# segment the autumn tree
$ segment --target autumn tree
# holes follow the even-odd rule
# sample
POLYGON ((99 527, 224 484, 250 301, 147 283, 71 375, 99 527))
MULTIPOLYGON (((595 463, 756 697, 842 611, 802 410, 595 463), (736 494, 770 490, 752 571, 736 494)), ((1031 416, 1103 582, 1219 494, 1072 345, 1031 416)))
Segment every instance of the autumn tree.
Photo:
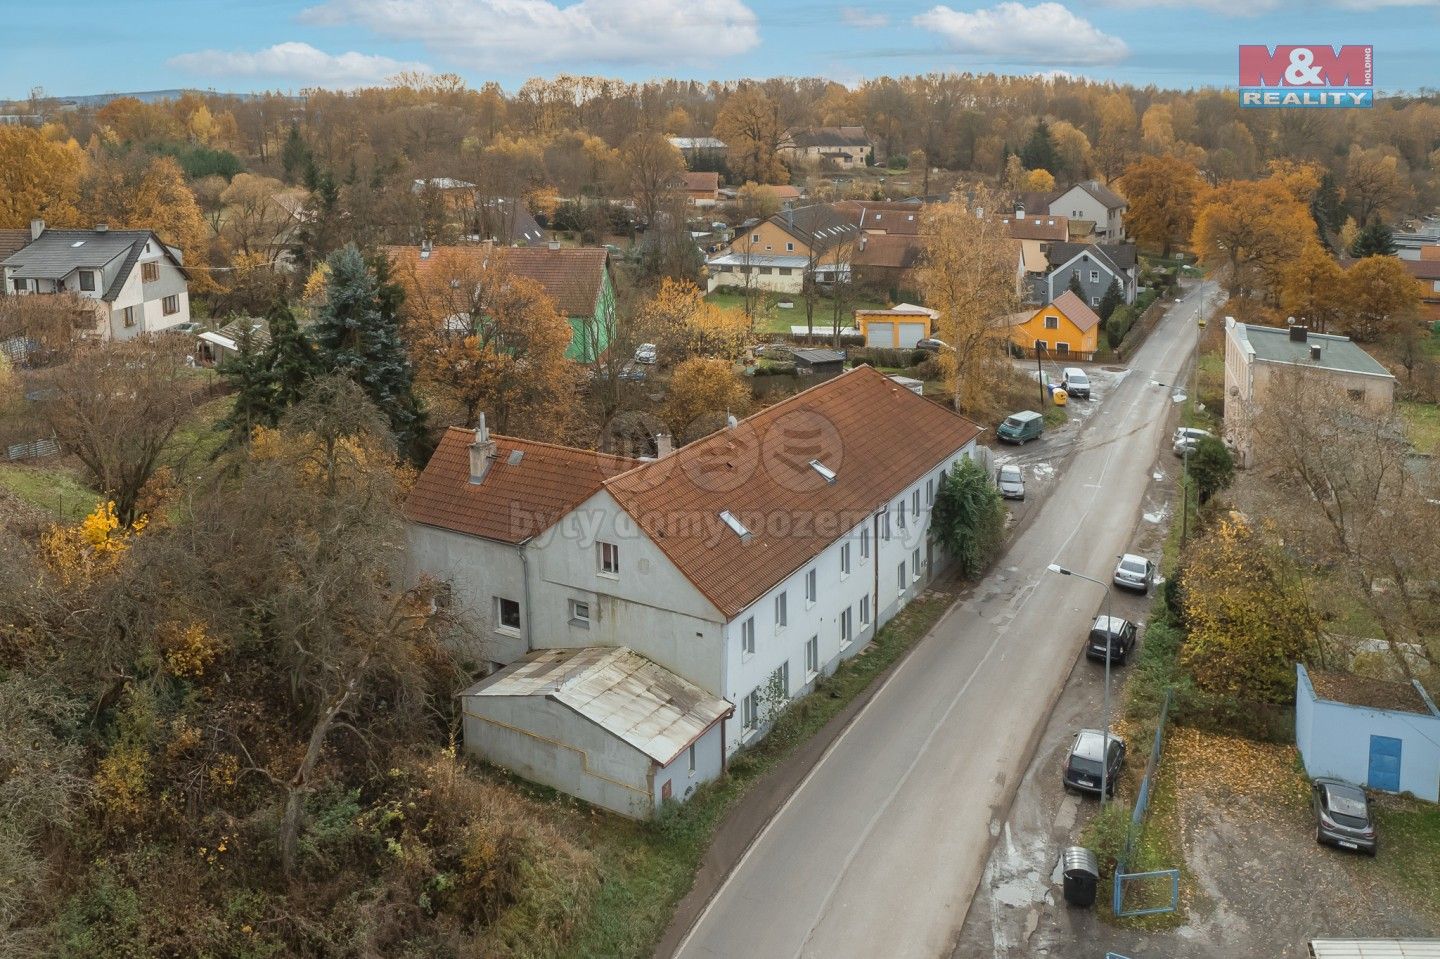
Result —
POLYGON ((647 224, 655 225, 657 212, 664 206, 667 198, 677 192, 685 167, 682 154, 661 134, 640 132, 629 137, 621 147, 619 161, 627 176, 630 194, 647 224))
POLYGON ((1379 148, 1352 144, 1346 163, 1346 171, 1343 183, 1345 202, 1361 226, 1367 225, 1375 218, 1395 214, 1410 197, 1411 191, 1398 157, 1379 148))
POLYGON ((68 364, 46 372, 41 414, 63 448, 78 458, 93 485, 114 502, 120 522, 127 527, 135 521, 141 493, 162 464, 162 454, 191 409, 194 382, 185 365, 185 345, 179 338, 162 336, 117 342, 97 342, 77 351, 68 364))
POLYGON ((82 205, 91 221, 107 223, 111 228, 151 229, 166 243, 181 249, 193 292, 210 292, 215 286, 205 262, 207 229, 203 216, 179 166, 172 157, 160 156, 147 159, 139 154, 115 158, 95 170, 86 183, 82 205))
POLYGON ((85 167, 85 155, 78 145, 52 128, 39 129, 17 125, 0 126, 0 228, 18 229, 29 227, 32 219, 44 219, 50 226, 69 227, 78 225, 82 217, 77 207, 80 184, 85 167))
MULTIPOLYGON (((985 410, 1010 368, 1007 356, 1008 329, 996 320, 1018 311, 1020 302, 1015 275, 1019 244, 1010 239, 1000 217, 976 215, 961 199, 953 199, 947 203, 927 205, 922 214, 922 229, 931 239, 917 272, 917 282, 925 305, 939 312, 939 337, 953 348, 938 354, 959 410, 985 410)), ((1004 208, 1003 197, 989 188, 977 187, 972 198, 974 206, 987 212, 1004 208)))
POLYGON ((1405 267, 1404 263, 1395 257, 1377 256, 1362 259, 1354 263, 1344 272, 1341 304, 1334 322, 1337 330, 1360 342, 1375 342, 1390 334, 1402 323, 1413 322, 1419 307, 1421 287, 1405 267))
POLYGON ((224 209, 223 228, 219 231, 231 249, 240 255, 263 257, 268 265, 273 265, 284 248, 284 232, 294 219, 290 211, 281 201, 288 188, 279 180, 247 173, 240 173, 232 179, 219 197, 224 209))
POLYGON ((788 173, 778 151, 783 143, 785 132, 780 119, 778 107, 758 85, 746 84, 727 98, 716 119, 714 135, 726 142, 731 170, 740 178, 765 183, 780 183, 787 181, 788 173))
POLYGON ((1204 193, 1199 201, 1191 242, 1203 262, 1212 267, 1224 267, 1228 270, 1227 284, 1229 295, 1252 294, 1271 299, 1278 298, 1284 270, 1314 238, 1314 229, 1307 206, 1298 201, 1282 182, 1268 179, 1257 181, 1233 181, 1204 193))
POLYGON ((1196 202, 1205 185, 1195 167, 1186 161, 1166 155, 1143 156, 1128 168, 1120 179, 1119 187, 1129 204, 1126 214, 1126 226, 1139 242, 1160 249, 1162 257, 1168 257, 1174 243, 1187 241, 1194 226, 1196 202))
POLYGON ((704 292, 692 282, 664 279, 651 297, 640 304, 636 319, 637 331, 655 342, 661 361, 668 365, 676 365, 693 358, 718 358, 732 363, 740 360, 748 343, 748 325, 740 311, 724 309, 706 300, 704 292))
POLYGON ((675 367, 668 386, 663 416, 673 435, 685 442, 692 442, 724 426, 726 415, 743 416, 750 403, 749 390, 728 360, 693 356, 675 367))

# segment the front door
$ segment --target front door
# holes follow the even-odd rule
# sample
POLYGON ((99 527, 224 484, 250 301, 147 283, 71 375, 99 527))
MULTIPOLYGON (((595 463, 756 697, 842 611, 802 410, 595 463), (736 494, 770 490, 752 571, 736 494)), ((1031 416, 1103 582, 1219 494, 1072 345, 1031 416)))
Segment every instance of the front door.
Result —
POLYGON ((1376 735, 1371 735, 1370 740, 1369 767, 1367 783, 1371 788, 1391 792, 1400 792, 1400 778, 1402 743, 1400 739, 1376 735))

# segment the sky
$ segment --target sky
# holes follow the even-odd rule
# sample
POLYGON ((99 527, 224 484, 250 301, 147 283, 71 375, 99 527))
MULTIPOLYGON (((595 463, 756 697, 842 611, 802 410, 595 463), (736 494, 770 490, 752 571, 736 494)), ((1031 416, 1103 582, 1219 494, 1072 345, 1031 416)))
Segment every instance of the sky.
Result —
POLYGON ((474 86, 493 80, 512 91, 529 77, 569 73, 643 80, 653 78, 731 79, 821 75, 849 85, 876 76, 952 71, 1024 74, 1058 71, 1089 78, 1172 88, 1236 85, 1237 44, 1373 44, 1376 87, 1390 93, 1440 86, 1433 52, 1440 37, 1440 0, 946 0, 940 3, 899 0, 226 0, 0 0, 6 9, 5 54, 0 60, 0 97, 20 97, 37 85, 56 96, 187 88, 235 92, 372 85, 403 70, 457 73, 474 86))

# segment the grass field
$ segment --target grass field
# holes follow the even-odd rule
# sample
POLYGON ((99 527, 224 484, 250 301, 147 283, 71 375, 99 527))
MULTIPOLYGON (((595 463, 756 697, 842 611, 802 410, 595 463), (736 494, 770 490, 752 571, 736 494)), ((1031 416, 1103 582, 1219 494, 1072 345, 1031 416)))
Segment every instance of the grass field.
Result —
MULTIPOLYGON (((805 301, 799 294, 791 296, 767 293, 762 309, 755 317, 756 334, 788 334, 792 325, 806 325, 805 301), (794 303, 793 309, 779 309, 774 303, 784 300, 794 303)), ((814 312, 814 324, 817 334, 823 334, 833 329, 833 300, 821 296, 816 302, 814 312)), ((744 295, 739 293, 717 291, 707 295, 706 300, 728 310, 744 311, 744 295)), ((853 311, 864 309, 885 309, 888 304, 868 299, 860 299, 847 303, 842 316, 842 326, 852 326, 854 322, 853 311)))
POLYGON ((1406 422, 1409 439, 1418 452, 1428 454, 1440 453, 1440 407, 1434 404, 1414 402, 1400 402, 1398 406, 1406 422))
POLYGON ((76 522, 90 512, 99 500, 99 493, 85 485, 67 468, 59 466, 0 464, 0 485, 24 501, 49 512, 59 522, 76 522))

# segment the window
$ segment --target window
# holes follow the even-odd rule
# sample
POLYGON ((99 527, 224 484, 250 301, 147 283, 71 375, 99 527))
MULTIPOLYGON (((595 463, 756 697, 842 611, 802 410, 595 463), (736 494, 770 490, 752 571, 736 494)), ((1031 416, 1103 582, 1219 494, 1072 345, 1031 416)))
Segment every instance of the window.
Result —
POLYGON ((759 716, 759 689, 751 691, 742 701, 742 730, 747 733, 752 732, 757 728, 759 716))
POLYGON ((912 512, 915 517, 918 517, 920 512, 920 491, 918 487, 912 492, 912 512))
POLYGON ((1070 347, 1068 343, 1064 342, 1058 342, 1056 345, 1056 350, 1057 354, 1064 355, 1068 354, 1070 351, 1070 347))
POLYGON ((787 624, 787 593, 784 590, 775 597, 775 628, 777 632, 783 629, 787 624))
POLYGON ((1098 307, 1100 302, 1100 297, 1096 296, 1092 296, 1090 304, 1093 307, 1098 307))
POLYGON ((27 292, 28 283, 26 279, 17 278, 13 280, 13 287, 16 292, 27 292))
POLYGON ((1039 352, 1048 349, 1048 342, 1045 340, 1036 340, 1036 348, 1039 352))
POLYGON ((572 599, 569 602, 569 613, 571 624, 588 628, 590 624, 590 604, 584 601, 572 599))
POLYGON ((520 607, 518 601, 499 597, 495 597, 495 609, 496 629, 500 631, 509 631, 518 632, 521 626, 520 607))
POLYGON ((805 646, 805 667, 807 680, 817 674, 819 665, 818 652, 818 635, 808 640, 805 646))
POLYGON ((81 270, 78 274, 80 290, 86 292, 94 292, 96 287, 94 270, 81 270))
POLYGON ((752 243, 759 243, 760 239, 760 235, 757 233, 752 235, 752 243))
POLYGON ((767 266, 762 266, 758 268, 761 275, 771 275, 773 271, 771 267, 767 266))
POLYGON ((1354 402, 1362 402, 1365 398, 1366 393, 1364 389, 1347 389, 1347 395, 1350 400, 1354 402))
POLYGON ((793 252, 795 248, 793 242, 786 242, 786 252, 793 252))
POLYGON ((158 262, 147 262, 142 264, 142 282, 154 282, 158 280, 158 262))
POLYGON ((777 698, 788 699, 790 695, 789 678, 789 664, 788 659, 773 672, 768 683, 770 693, 777 698))
POLYGON ((912 553, 912 574, 914 579, 918 581, 921 575, 921 558, 920 551, 917 547, 912 553))
POLYGON ((178 294, 172 294, 163 298, 162 303, 162 314, 166 316, 174 315, 179 312, 178 298, 178 294))
POLYGON ((1059 318, 1056 316, 1048 315, 1044 317, 1044 328, 1050 330, 1058 329, 1059 318))
POLYGON ((813 606, 816 602, 818 597, 816 569, 812 567, 806 574, 805 581, 805 590, 807 606, 813 606))
POLYGON ((869 558, 870 552, 870 531, 868 526, 861 529, 860 546, 860 552, 862 560, 869 558))
POLYGON ((840 555, 840 562, 842 578, 849 575, 851 568, 851 547, 849 543, 846 543, 841 546, 840 555))
POLYGON ((133 306, 124 308, 123 313, 123 322, 125 327, 133 327, 136 325, 135 314, 135 309, 133 306))
POLYGON ((870 623, 870 604, 871 600, 869 594, 867 594, 861 597, 859 605, 860 611, 860 625, 862 629, 867 628, 870 623))
POLYGON ((898 527, 902 530, 906 528, 906 509, 903 497, 897 502, 896 509, 896 519, 898 527))
POLYGON ((904 592, 908 585, 907 572, 907 564, 903 561, 897 565, 897 589, 900 593, 904 592))
POLYGON ((933 477, 927 480, 926 506, 928 507, 933 506, 934 502, 935 481, 933 477))
POLYGON ((1100 276, 1099 271, 1095 270, 1090 270, 1090 280, 1092 283, 1099 282, 1100 276))
POLYGON ((851 611, 850 607, 846 607, 841 613, 839 618, 840 630, 840 642, 842 650, 848 646, 852 639, 852 630, 851 611))
POLYGON ((754 617, 750 616, 742 624, 741 632, 742 648, 742 653, 747 656, 755 654, 755 630, 754 617))
POLYGON ((777 269, 778 274, 784 276, 790 276, 794 274, 792 268, 785 267, 781 267, 777 269))
POLYGON ((688 771, 690 776, 695 776, 697 769, 697 746, 693 742, 688 749, 688 771))
POLYGON ((613 576, 618 576, 619 568, 618 545, 601 541, 598 545, 598 555, 599 571, 602 575, 613 576))

